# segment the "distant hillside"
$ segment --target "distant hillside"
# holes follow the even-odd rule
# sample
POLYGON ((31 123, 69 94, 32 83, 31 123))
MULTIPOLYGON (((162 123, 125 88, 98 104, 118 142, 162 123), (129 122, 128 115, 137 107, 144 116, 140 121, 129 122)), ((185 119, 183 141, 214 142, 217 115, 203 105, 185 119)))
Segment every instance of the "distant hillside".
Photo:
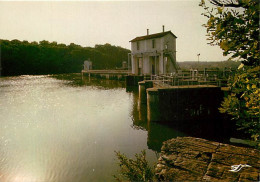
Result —
POLYGON ((26 75, 49 74, 70 73, 81 72, 83 65, 84 60, 90 59, 93 63, 93 69, 114 69, 117 67, 122 67, 122 62, 128 60, 128 53, 130 53, 130 50, 108 44, 102 45, 96 45, 94 48, 90 47, 83 47, 79 45, 72 43, 69 45, 61 44, 57 44, 57 42, 49 42, 44 40, 39 42, 33 42, 14 40, 11 41, 7 40, 0 40, 1 56, 2 76, 19 75, 26 75))
POLYGON ((182 70, 189 70, 191 68, 199 68, 199 70, 204 70, 204 68, 215 69, 223 70, 225 68, 237 69, 237 67, 242 63, 238 61, 229 61, 213 62, 198 62, 200 63, 193 61, 188 61, 186 62, 178 62, 178 63, 182 70))

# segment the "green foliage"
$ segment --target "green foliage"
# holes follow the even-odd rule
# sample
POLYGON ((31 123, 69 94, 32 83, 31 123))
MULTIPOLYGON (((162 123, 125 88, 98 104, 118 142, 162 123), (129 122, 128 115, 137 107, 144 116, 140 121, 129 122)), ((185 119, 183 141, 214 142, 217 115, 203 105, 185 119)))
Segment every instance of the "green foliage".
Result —
POLYGON ((243 130, 247 133, 251 134, 252 138, 256 140, 259 138, 260 134, 260 93, 259 84, 260 70, 260 66, 252 68, 246 67, 240 68, 238 73, 234 77, 230 84, 231 89, 232 93, 226 98, 224 100, 220 109, 220 113, 226 113, 232 116, 232 118, 236 120, 239 127, 239 129, 243 130))
POLYGON ((260 69, 259 64, 259 52, 260 48, 259 43, 259 0, 209 0, 209 2, 215 6, 210 9, 206 4, 204 0, 202 0, 200 4, 205 10, 204 16, 208 18, 207 24, 203 25, 207 28, 207 35, 211 45, 218 45, 222 48, 224 56, 225 55, 231 54, 233 58, 241 59, 245 66, 240 66, 239 70, 230 83, 231 93, 228 97, 224 99, 220 112, 230 114, 236 121, 240 129, 250 134, 255 140, 259 140, 260 130, 260 126, 259 99, 260 95, 259 84, 259 73, 260 69))
POLYGON ((69 45, 61 44, 57 44, 57 42, 49 42, 44 40, 39 42, 33 42, 14 40, 11 41, 7 40, 0 40, 1 55, 2 73, 5 76, 14 75, 37 74, 46 74, 69 73, 80 72, 82 69, 84 60, 90 59, 93 63, 94 69, 114 69, 117 67, 121 67, 123 61, 127 61, 128 57, 129 50, 119 47, 113 46, 109 44, 99 45, 95 48, 87 47, 82 47, 73 43, 69 45), (104 49, 100 49, 101 46, 104 49))
POLYGON ((142 152, 141 150, 141 154, 135 154, 135 160, 131 159, 128 159, 125 155, 120 153, 121 152, 116 152, 116 155, 119 161, 120 171, 119 177, 118 176, 114 176, 116 180, 121 181, 129 180, 130 181, 153 181, 155 175, 154 170, 154 169, 149 166, 147 161, 146 158, 146 153, 144 149, 142 152), (120 178, 121 176, 123 179, 120 178))
POLYGON ((223 51, 223 55, 231 54, 233 58, 237 58, 242 59, 245 65, 250 65, 254 66, 259 65, 259 5, 259 0, 237 0, 231 1, 209 0, 213 4, 219 6, 210 9, 206 4, 204 0, 202 0, 200 4, 205 10, 204 16, 208 18, 207 24, 203 24, 207 29, 207 35, 211 45, 219 45, 223 51), (229 3, 231 2, 237 2, 235 3, 229 3))

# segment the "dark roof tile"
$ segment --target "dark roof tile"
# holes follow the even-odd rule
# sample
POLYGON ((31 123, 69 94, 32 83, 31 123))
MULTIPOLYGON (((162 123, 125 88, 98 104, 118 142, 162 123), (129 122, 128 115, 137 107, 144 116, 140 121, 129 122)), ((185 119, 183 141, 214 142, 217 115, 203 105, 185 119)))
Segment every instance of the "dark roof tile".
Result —
POLYGON ((130 42, 134 42, 144 40, 158 38, 162 37, 168 34, 169 33, 175 37, 176 39, 177 37, 170 31, 166 31, 168 32, 163 32, 149 35, 137 37, 131 40, 130 42))

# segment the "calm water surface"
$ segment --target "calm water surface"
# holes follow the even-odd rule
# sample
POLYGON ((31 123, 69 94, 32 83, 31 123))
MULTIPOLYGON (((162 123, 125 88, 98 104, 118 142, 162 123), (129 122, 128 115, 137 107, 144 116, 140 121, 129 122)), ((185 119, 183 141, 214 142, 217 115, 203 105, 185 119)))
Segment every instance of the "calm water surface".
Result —
POLYGON ((145 107, 138 104, 137 94, 133 92, 126 92, 123 82, 94 79, 90 80, 87 78, 81 79, 80 75, 62 75, 58 76, 25 76, 0 78, 0 182, 66 182, 105 181, 114 181, 112 174, 117 174, 118 168, 117 161, 114 151, 120 151, 130 157, 146 148, 148 160, 152 163, 156 162, 156 151, 159 151, 162 141, 177 136, 184 136, 185 134, 155 123, 146 123, 145 107))

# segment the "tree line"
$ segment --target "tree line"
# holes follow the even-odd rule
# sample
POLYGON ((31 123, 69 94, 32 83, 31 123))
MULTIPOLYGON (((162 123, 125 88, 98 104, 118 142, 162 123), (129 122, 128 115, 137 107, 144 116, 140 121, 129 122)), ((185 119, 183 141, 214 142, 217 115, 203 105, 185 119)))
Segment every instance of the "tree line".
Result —
POLYGON ((241 63, 240 61, 234 61, 229 60, 225 61, 221 61, 215 62, 211 61, 207 62, 202 61, 198 62, 196 61, 192 61, 178 62, 178 63, 182 70, 190 70, 191 68, 195 69, 204 70, 205 68, 209 69, 213 69, 223 71, 225 69, 227 69, 236 70, 241 63))
POLYGON ((1 58, 2 74, 3 76, 24 75, 54 74, 65 73, 71 73, 80 72, 82 69, 84 60, 90 59, 92 61, 94 69, 114 69, 122 66, 122 62, 125 61, 127 62, 129 50, 121 47, 115 46, 109 44, 99 45, 95 45, 95 48, 89 47, 83 47, 79 45, 72 43, 68 45, 63 44, 59 44, 56 42, 51 42, 44 40, 39 42, 35 42, 21 41, 15 39, 11 41, 7 40, 0 40, 1 58))

